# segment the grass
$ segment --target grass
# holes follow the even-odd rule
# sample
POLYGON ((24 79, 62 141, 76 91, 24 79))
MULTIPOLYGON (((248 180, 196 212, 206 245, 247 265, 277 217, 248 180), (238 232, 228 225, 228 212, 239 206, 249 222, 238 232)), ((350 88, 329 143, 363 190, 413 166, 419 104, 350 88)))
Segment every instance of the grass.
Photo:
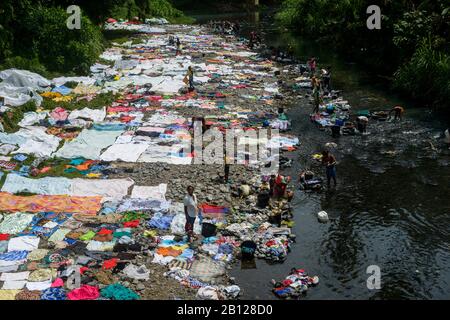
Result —
POLYGON ((69 165, 70 160, 60 159, 49 159, 44 161, 39 165, 39 169, 41 169, 45 167, 51 167, 51 170, 45 173, 41 174, 40 174, 35 178, 54 177, 65 177, 70 179, 79 178, 84 178, 85 176, 77 171, 68 173, 69 172, 65 172, 66 166, 69 165))
POLYGON ((196 21, 196 19, 192 17, 188 16, 179 16, 181 17, 176 17, 168 19, 170 23, 175 24, 186 24, 184 25, 194 24, 196 21))
POLYGON ((20 128, 18 124, 23 118, 25 112, 36 111, 36 105, 33 101, 29 101, 23 105, 11 108, 11 110, 6 112, 1 116, 0 115, 0 120, 4 128, 5 132, 10 133, 17 132, 20 128))

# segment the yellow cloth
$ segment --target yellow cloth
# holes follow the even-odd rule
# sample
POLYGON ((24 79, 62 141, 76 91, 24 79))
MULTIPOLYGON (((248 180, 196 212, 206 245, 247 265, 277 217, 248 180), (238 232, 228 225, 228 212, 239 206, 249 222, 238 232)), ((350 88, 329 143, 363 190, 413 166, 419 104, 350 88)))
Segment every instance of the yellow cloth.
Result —
POLYGON ((62 94, 58 92, 52 92, 48 91, 46 92, 40 94, 40 95, 45 98, 47 98, 54 99, 52 98, 62 97, 62 94))
POLYGON ((53 101, 58 102, 69 102, 74 98, 71 96, 64 96, 60 97, 56 97, 52 99, 53 101))
POLYGON ((86 175, 86 177, 91 178, 99 178, 101 177, 101 173, 90 173, 86 175))
POLYGON ((2 290, 4 289, 0 290, 0 300, 15 300, 15 296, 20 292, 22 291, 20 290, 2 290))

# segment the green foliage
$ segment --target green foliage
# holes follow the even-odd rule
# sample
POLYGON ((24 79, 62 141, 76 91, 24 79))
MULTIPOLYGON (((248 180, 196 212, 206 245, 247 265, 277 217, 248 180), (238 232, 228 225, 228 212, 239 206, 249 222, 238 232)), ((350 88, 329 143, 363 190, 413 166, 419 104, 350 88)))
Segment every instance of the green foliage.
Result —
POLYGON ((385 1, 359 0, 285 0, 280 11, 276 14, 276 19, 281 25, 299 33, 327 43, 345 55, 350 56, 378 73, 395 74, 395 87, 410 95, 422 100, 427 99, 432 104, 441 104, 448 96, 448 91, 445 87, 448 82, 448 69, 450 17, 448 5, 448 1, 442 0, 430 1, 408 0, 385 1), (367 6, 377 4, 381 7, 382 19, 382 30, 370 30, 365 26, 368 16, 366 12, 367 6))
POLYGON ((45 64, 50 71, 61 70, 68 71, 72 71, 79 74, 85 74, 89 72, 89 67, 94 63, 98 56, 102 51, 102 37, 100 29, 92 24, 86 16, 82 16, 81 21, 81 28, 72 30, 67 28, 66 23, 68 15, 63 9, 53 8, 38 7, 29 14, 23 22, 23 28, 28 35, 27 40, 23 42, 22 48, 22 52, 27 52, 30 57, 38 56, 40 61, 45 64))
POLYGON ((424 39, 409 61, 405 64, 401 66, 395 74, 394 86, 398 89, 409 94, 418 99, 423 103, 432 102, 439 107, 448 107, 450 99, 450 55, 445 53, 440 52, 432 48, 431 42, 424 39))
POLYGON ((134 17, 138 17, 142 20, 153 17, 162 17, 167 19, 173 23, 182 21, 186 23, 192 23, 193 19, 185 16, 183 12, 173 7, 171 3, 167 0, 125 0, 119 5, 118 5, 111 10, 110 15, 116 19, 131 19, 134 17))
POLYGON ((118 19, 130 19, 137 16, 143 19, 151 17, 163 17, 172 22, 183 23, 189 23, 194 21, 180 11, 174 8, 169 0, 0 0, 0 66, 26 69, 46 75, 58 72, 68 75, 72 74, 87 74, 89 69, 108 42, 104 39, 98 24, 103 22, 110 17, 118 19), (66 21, 69 16, 65 9, 71 5, 76 5, 80 6, 82 14, 80 30, 69 30, 66 25, 66 21))

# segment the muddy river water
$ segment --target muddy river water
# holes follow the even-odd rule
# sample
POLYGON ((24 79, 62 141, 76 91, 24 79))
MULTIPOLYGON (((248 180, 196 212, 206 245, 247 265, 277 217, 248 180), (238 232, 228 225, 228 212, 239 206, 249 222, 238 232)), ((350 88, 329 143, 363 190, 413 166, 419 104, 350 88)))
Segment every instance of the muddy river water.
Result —
POLYGON ((271 13, 227 15, 194 15, 200 23, 212 19, 240 20, 243 36, 251 30, 259 30, 268 45, 285 47, 289 42, 295 49, 296 56, 303 61, 312 56, 318 57, 320 64, 333 66, 333 87, 343 91, 343 97, 350 102, 353 110, 384 110, 401 103, 406 109, 406 117, 402 123, 370 122, 367 136, 345 136, 335 140, 327 133, 319 130, 307 119, 311 108, 307 99, 300 99, 288 112, 293 124, 292 133, 298 135, 301 143, 298 153, 292 155, 294 165, 284 171, 296 179, 296 174, 303 168, 308 167, 323 175, 322 169, 313 163, 311 155, 321 150, 325 143, 333 141, 339 145, 334 152, 337 159, 338 187, 318 193, 308 195, 297 189, 294 200, 295 224, 293 231, 298 237, 287 260, 282 264, 271 265, 259 259, 254 265, 237 263, 231 273, 243 290, 243 299, 273 299, 271 279, 282 280, 292 267, 300 267, 320 277, 320 284, 310 290, 304 299, 449 299, 450 293, 450 152, 443 147, 441 140, 436 138, 446 126, 436 116, 392 95, 370 75, 357 66, 334 54, 332 48, 302 40, 285 31, 281 31, 273 22, 271 13), (381 274, 381 289, 370 290, 367 286, 367 268, 372 265, 380 266, 381 274), (327 211, 330 217, 329 224, 318 224, 316 213, 322 210, 327 211))

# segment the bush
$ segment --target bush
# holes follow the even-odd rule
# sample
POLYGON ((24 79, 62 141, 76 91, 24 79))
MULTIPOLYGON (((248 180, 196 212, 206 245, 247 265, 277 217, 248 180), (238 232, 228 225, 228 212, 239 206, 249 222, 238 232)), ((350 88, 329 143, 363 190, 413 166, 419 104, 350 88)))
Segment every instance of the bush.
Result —
POLYGON ((448 101, 450 101, 450 55, 433 49, 429 41, 424 40, 408 62, 399 68, 395 74, 394 87, 400 90, 411 95, 422 102, 442 108, 449 106, 448 101))
POLYGON ((49 79, 51 76, 47 69, 40 62, 37 58, 31 59, 27 59, 23 57, 19 56, 14 56, 12 57, 7 57, 4 61, 0 66, 0 70, 8 69, 12 68, 28 70, 32 72, 37 73, 49 79))
POLYGON ((100 29, 91 23, 89 19, 84 16, 81 19, 81 28, 72 30, 68 29, 66 25, 68 15, 62 8, 52 8, 38 7, 25 18, 22 27, 28 36, 23 41, 22 48, 32 60, 37 58, 51 71, 70 71, 80 74, 85 74, 89 72, 89 66, 93 64, 103 49, 102 42, 102 35, 100 29))

